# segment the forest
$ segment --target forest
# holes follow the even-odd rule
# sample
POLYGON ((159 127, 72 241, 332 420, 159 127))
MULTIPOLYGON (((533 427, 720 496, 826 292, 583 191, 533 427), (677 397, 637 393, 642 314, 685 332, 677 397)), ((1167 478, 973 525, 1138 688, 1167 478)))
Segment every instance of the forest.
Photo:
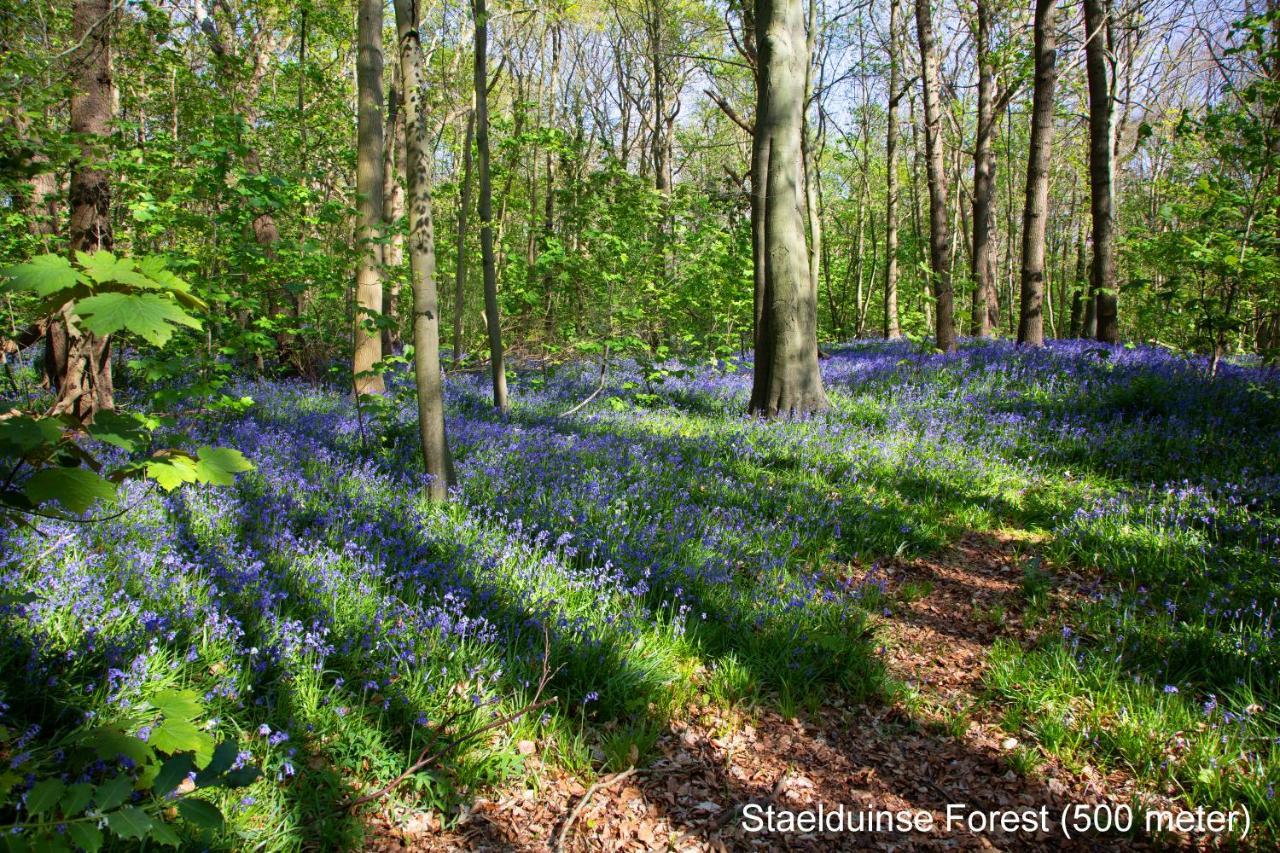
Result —
POLYGON ((1280 15, 1278 0, 544 0, 0 0, 0 850, 1176 850, 1270 850, 1280 845, 1280 15))

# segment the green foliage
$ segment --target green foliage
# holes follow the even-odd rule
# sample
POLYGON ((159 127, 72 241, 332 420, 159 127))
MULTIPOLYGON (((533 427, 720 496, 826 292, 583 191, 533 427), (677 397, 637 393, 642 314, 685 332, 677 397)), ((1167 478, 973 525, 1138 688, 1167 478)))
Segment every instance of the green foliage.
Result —
MULTIPOLYGON (((131 734, 122 726, 113 724, 73 730, 23 766, 23 776, 11 771, 0 775, 0 835, 9 850, 71 850, 71 845, 91 852, 111 843, 110 835, 122 841, 147 841, 158 846, 181 847, 185 840, 210 839, 225 823, 220 808, 197 794, 246 787, 260 775, 256 766, 230 770, 239 748, 235 740, 216 741, 201 721, 208 715, 203 700, 193 690, 164 688, 145 696, 137 714, 143 736, 131 734), (21 798, 24 776, 37 777, 21 798)), ((15 736, 0 724, 0 745, 15 736)))

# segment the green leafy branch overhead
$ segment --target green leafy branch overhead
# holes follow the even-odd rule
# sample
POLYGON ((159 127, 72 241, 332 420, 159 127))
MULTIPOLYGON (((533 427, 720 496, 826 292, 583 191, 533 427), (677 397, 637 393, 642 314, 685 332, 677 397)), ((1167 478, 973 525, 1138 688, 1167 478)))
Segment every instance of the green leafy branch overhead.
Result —
POLYGON ((73 315, 86 330, 100 336, 126 331, 137 335, 155 346, 165 346, 178 325, 198 330, 202 323, 186 309, 203 309, 206 304, 192 293, 189 285, 168 269, 163 257, 147 256, 140 259, 120 258, 106 250, 90 253, 78 252, 74 263, 60 255, 46 254, 5 270, 0 292, 32 294, 41 301, 36 313, 48 316, 70 302, 73 315))

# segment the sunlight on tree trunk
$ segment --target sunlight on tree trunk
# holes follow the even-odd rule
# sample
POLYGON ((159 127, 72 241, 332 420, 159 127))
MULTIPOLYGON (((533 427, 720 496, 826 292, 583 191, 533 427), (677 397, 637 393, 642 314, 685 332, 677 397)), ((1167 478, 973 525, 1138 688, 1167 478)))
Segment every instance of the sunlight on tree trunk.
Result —
MULTIPOLYGON (((112 42, 116 12, 110 0, 80 0, 74 6, 72 35, 78 46, 71 61, 75 72, 70 103, 70 130, 81 138, 80 152, 71 172, 69 196, 70 215, 69 244, 74 252, 112 251, 113 245, 110 173, 103 167, 113 111, 112 42)), ((63 305, 48 325, 44 365, 48 379, 57 393, 53 413, 70 415, 83 422, 91 422, 97 412, 114 408, 110 336, 98 337, 74 323, 70 305, 63 305)))
POLYGON ((1056 80, 1056 43, 1055 0, 1036 0, 1034 34, 1035 44, 1032 124, 1025 190, 1021 283, 1018 343, 1037 347, 1044 345, 1044 330, 1042 308, 1045 296, 1045 258, 1048 217, 1049 168, 1052 155, 1054 99, 1056 80))
POLYGON ((381 375, 372 372, 382 357, 381 332, 376 325, 382 314, 382 249, 378 242, 382 235, 384 192, 382 85, 383 66, 382 43, 383 3, 379 0, 360 0, 358 23, 357 80, 358 98, 358 141, 356 179, 357 207, 359 214, 357 240, 361 252, 356 277, 353 372, 356 394, 383 393, 385 385, 381 375))
POLYGON ((765 204, 761 221, 763 245, 755 260, 764 270, 757 269, 757 282, 763 286, 755 311, 762 324, 756 331, 756 348, 750 412, 770 418, 822 411, 829 407, 817 362, 816 283, 810 278, 805 236, 802 147, 805 75, 808 62, 802 0, 758 0, 755 7, 756 40, 759 59, 753 163, 763 167, 753 172, 753 180, 762 186, 755 196, 765 204))
POLYGON ((929 245, 931 274, 935 299, 935 324, 936 346, 944 352, 955 352, 957 345, 953 317, 953 289, 951 271, 951 239, 948 218, 948 197, 941 127, 942 116, 939 95, 938 62, 936 53, 929 0, 916 0, 917 30, 921 55, 924 126, 927 180, 930 200, 929 245))
POLYGON ((427 490, 433 500, 444 500, 455 481, 454 468, 447 440, 444 415, 443 382, 439 351, 439 315, 435 267, 434 228, 431 198, 433 155, 424 107, 423 60, 414 0, 396 0, 394 5, 400 58, 401 88, 405 94, 404 117, 409 238, 408 243, 413 302, 413 340, 420 437, 426 472, 431 479, 427 490))

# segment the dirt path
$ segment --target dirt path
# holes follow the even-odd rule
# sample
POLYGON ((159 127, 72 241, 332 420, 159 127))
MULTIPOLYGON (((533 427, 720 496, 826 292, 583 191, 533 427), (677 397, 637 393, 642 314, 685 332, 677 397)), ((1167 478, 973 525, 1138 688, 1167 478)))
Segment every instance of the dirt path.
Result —
MULTIPOLYGON (((989 648, 998 637, 1033 638, 1020 620, 1022 571, 1013 539, 974 535, 935 558, 890 563, 884 567, 891 604, 880 625, 889 671, 918 692, 918 700, 886 706, 826 706, 819 713, 789 720, 770 710, 754 711, 749 718, 710 708, 693 708, 658 741, 661 757, 642 771, 594 791, 573 822, 565 850, 990 850, 1139 849, 1135 843, 1067 841, 1057 832, 1057 814, 1068 803, 1131 802, 1132 780, 1118 772, 1106 776, 1089 767, 1074 773, 1049 759, 1029 778, 1012 770, 1008 758, 1020 745, 978 706, 969 718, 954 712, 974 706, 989 648), (749 803, 796 811, 843 806, 847 813, 865 810, 929 810, 936 821, 930 833, 855 832, 819 834, 747 833, 740 812, 749 803), (965 811, 1049 810, 1052 832, 973 832, 963 823, 947 831, 947 808, 950 803, 965 803, 965 811)), ((374 827, 378 846, 388 849, 552 850, 569 814, 580 804, 587 789, 577 779, 550 777, 539 790, 515 791, 496 801, 479 800, 453 832, 438 831, 420 817, 388 816, 374 827)))

